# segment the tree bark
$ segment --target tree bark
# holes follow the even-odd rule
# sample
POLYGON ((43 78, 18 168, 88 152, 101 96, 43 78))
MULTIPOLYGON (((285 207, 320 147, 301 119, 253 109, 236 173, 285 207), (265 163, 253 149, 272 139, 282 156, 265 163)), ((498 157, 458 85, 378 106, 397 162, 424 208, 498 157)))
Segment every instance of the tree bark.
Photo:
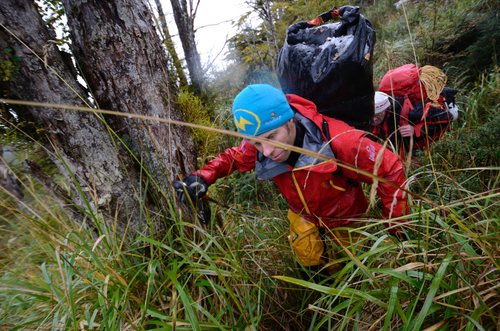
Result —
MULTIPOLYGON (((70 196, 55 182, 54 178, 50 177, 35 161, 26 160, 23 164, 23 168, 25 168, 31 176, 37 180, 59 203, 63 210, 70 219, 80 224, 85 224, 88 228, 93 230, 93 233, 97 231, 95 223, 87 218, 82 211, 69 202, 73 201, 70 196)), ((123 233, 122 229, 119 231, 123 233)))
MULTIPOLYGON (((25 109, 28 115, 45 130, 46 138, 41 143, 52 160, 67 179, 75 194, 68 203, 73 203, 92 216, 94 223, 103 217, 109 224, 114 224, 118 219, 118 232, 123 233, 127 225, 135 229, 141 228, 140 211, 137 204, 136 189, 139 185, 137 176, 129 176, 125 169, 132 169, 132 160, 125 155, 121 156, 102 118, 94 113, 35 107, 30 106, 25 109)), ((3 87, 9 91, 9 96, 23 100, 55 104, 85 107, 89 96, 76 79, 70 66, 54 43, 55 33, 47 28, 33 2, 29 0, 1 0, 0 8, 0 49, 11 48, 20 61, 12 82, 4 82, 3 87)), ((80 223, 82 219, 72 219, 80 223)))
MULTIPOLYGON (((67 15, 72 43, 72 50, 83 71, 84 76, 100 108, 175 120, 182 120, 181 112, 173 101, 177 91, 170 78, 164 53, 149 10, 141 0, 117 0, 111 1, 89 0, 62 0, 67 15)), ((196 164, 196 152, 194 143, 186 127, 173 126, 160 122, 123 117, 107 117, 106 121, 121 138, 130 138, 137 156, 146 170, 155 181, 158 201, 164 201, 163 197, 171 192, 171 181, 181 178, 194 171, 196 164)))
POLYGON ((204 81, 204 75, 199 54, 196 47, 194 28, 194 16, 190 15, 186 0, 171 0, 172 10, 173 8, 174 17, 179 33, 187 64, 192 84, 199 94, 203 91, 204 81))

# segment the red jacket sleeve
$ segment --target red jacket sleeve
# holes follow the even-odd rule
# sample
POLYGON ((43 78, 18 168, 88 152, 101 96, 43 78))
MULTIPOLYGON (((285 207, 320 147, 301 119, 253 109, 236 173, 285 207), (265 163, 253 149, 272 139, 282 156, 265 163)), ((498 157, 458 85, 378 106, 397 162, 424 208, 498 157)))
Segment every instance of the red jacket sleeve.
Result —
POLYGON ((228 149, 223 153, 219 154, 216 158, 210 161, 206 166, 201 169, 196 171, 191 175, 199 175, 205 179, 209 185, 213 184, 218 178, 221 178, 231 174, 235 169, 241 172, 245 172, 255 168, 255 162, 257 158, 257 151, 254 146, 243 139, 239 146, 228 149))
MULTIPOLYGON (((383 146, 365 137, 365 133, 355 129, 340 121, 332 120, 334 123, 329 120, 330 126, 330 133, 333 140, 331 144, 337 159, 364 171, 374 173, 377 157, 383 146)), ((377 194, 382 201, 383 205, 382 216, 386 219, 400 217, 408 213, 407 200, 406 194, 401 190, 385 183, 379 182, 377 189, 377 194)), ((376 175, 394 184, 399 187, 404 187, 405 183, 405 178, 403 166, 397 155, 386 149, 382 153, 382 159, 376 175)), ((355 171, 343 168, 343 175, 361 182, 369 183, 373 183, 373 179, 370 177, 355 171)), ((393 228, 390 233, 396 233, 401 229, 393 228)), ((407 220, 401 220, 400 224, 407 220)))

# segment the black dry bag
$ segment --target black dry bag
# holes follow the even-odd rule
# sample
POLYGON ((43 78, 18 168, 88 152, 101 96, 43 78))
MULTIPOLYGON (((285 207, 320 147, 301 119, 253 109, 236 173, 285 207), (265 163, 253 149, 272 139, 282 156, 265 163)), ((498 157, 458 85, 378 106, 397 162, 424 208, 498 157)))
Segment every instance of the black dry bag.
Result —
POLYGON ((278 58, 277 75, 283 92, 287 94, 295 94, 315 103, 319 112, 327 116, 341 120, 359 129, 369 131, 374 112, 373 59, 372 53, 376 38, 374 26, 360 13, 359 7, 343 6, 337 11, 341 18, 339 23, 333 23, 317 26, 321 21, 300 22, 290 26, 287 31, 286 40, 278 58))

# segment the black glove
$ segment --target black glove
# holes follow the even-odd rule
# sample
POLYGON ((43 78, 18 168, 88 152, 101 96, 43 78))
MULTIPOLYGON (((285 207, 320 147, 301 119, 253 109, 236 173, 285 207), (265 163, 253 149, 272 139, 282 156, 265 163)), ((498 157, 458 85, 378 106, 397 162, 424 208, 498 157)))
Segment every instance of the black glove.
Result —
POLYGON ((459 90, 446 87, 444 87, 442 93, 441 91, 441 95, 445 98, 445 102, 449 105, 451 104, 455 104, 455 96, 459 91, 459 90))
POLYGON ((335 6, 329 11, 321 14, 317 17, 321 17, 321 18, 323 22, 324 23, 328 21, 333 18, 334 18, 333 13, 337 8, 335 6))
POLYGON ((205 195, 207 191, 208 185, 205 179, 199 176, 195 175, 191 175, 182 181, 173 181, 173 185, 177 195, 182 203, 186 203, 186 198, 185 193, 186 190, 194 204, 198 199, 199 199, 205 195))

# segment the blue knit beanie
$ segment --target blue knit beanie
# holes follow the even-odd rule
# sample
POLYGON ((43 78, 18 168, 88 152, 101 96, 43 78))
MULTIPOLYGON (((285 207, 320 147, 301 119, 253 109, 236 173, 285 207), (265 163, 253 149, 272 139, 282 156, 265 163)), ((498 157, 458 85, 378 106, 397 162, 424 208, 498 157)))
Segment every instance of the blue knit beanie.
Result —
POLYGON ((238 94, 233 103, 232 113, 233 113, 235 124, 240 133, 256 136, 263 133, 274 129, 282 125, 295 116, 283 92, 269 85, 261 84, 255 85, 249 85, 238 94))

